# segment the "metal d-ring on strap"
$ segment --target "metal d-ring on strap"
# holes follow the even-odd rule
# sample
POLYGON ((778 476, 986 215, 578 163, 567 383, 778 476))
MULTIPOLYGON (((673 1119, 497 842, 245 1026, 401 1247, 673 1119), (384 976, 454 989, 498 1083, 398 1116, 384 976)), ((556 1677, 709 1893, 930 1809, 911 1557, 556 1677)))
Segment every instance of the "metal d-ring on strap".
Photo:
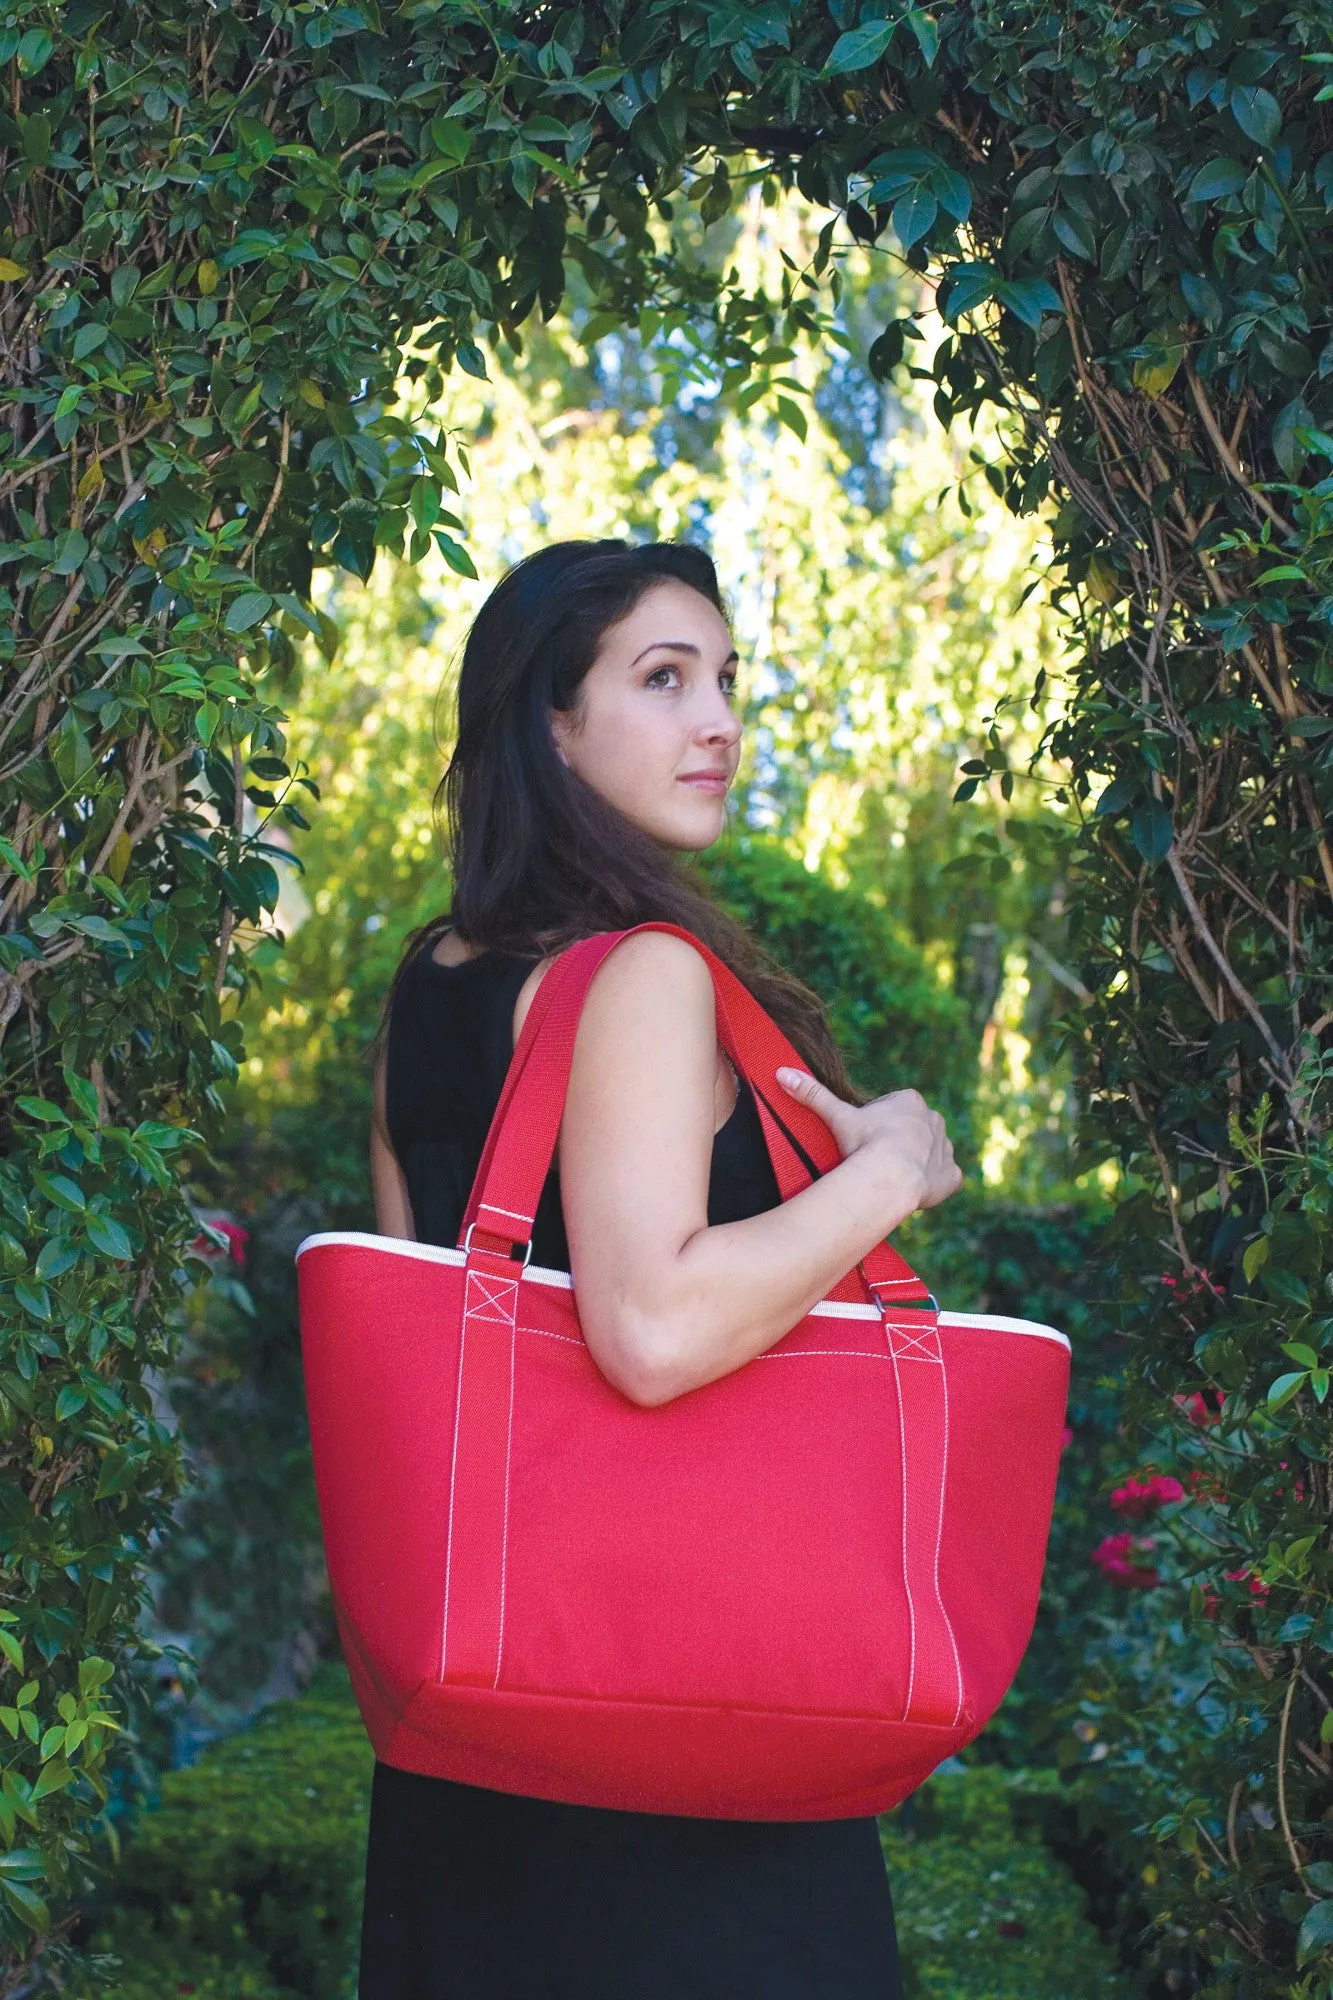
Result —
MULTIPOLYGON (((467 1226, 462 1246, 465 1256, 470 1254, 472 1237, 474 1231, 478 1224, 474 1221, 467 1226)), ((526 1270, 531 1261, 532 1251, 532 1243, 530 1238, 524 1246, 524 1254, 522 1268, 526 1270)), ((493 1234, 498 1232, 488 1231, 493 1234)))

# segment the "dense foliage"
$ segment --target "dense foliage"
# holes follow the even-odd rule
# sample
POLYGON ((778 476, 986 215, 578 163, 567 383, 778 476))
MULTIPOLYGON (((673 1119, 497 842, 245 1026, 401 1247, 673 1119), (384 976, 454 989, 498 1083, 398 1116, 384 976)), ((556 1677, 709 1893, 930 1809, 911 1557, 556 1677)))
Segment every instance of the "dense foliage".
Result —
MULTIPOLYGON (((1163 1831, 1162 1912, 1177 1933, 1177 1976, 1223 1993, 1279 1992, 1333 1967, 1333 1863, 1326 1852, 1329 1590, 1326 1336, 1330 1157, 1324 1131, 1329 790, 1327 281, 1319 250, 1333 178, 1323 67, 1332 53, 1328 0, 1152 0, 1127 11, 1098 0, 968 0, 947 10, 774 0, 539 8, 501 4, 136 6, 6 0, 0 40, 12 87, 0 121, 0 388, 11 420, 0 465, 8 628, 0 713, 0 1019, 4 1024, 4 1524, 7 1767, 0 1782, 0 1894, 11 1957, 50 1921, 38 1884, 65 1891, 107 1744, 104 1662, 133 1644, 143 1552, 178 1474, 143 1375, 160 1362, 192 1225, 171 1172, 237 1058, 235 933, 274 899, 268 822, 303 821, 273 689, 294 638, 324 631, 308 597, 315 563, 366 574, 378 545, 469 563, 447 505, 467 448, 435 415, 449 368, 484 370, 483 346, 559 303, 571 265, 588 291, 588 339, 633 318, 668 387, 690 376, 802 428, 794 348, 828 331, 822 298, 847 231, 942 276, 938 304, 957 333, 935 353, 941 415, 999 407, 1004 450, 988 474, 1020 509, 1055 497, 1056 580, 1079 651, 1053 752, 1067 773, 1088 1006, 1071 1029, 1098 1144, 1149 1184, 1122 1212, 1117 1254, 1140 1353, 1145 1452, 1202 1474, 1179 1568, 1198 1579, 1196 1649, 1215 1636, 1206 1727, 1183 1727, 1139 1767, 1143 1810, 1163 1831), (817 255, 768 296, 653 233, 673 201, 719 220, 750 174, 831 211, 817 255)), ((875 345, 878 369, 897 366, 918 328, 899 319, 875 345)), ((975 779, 1013 787, 999 731, 975 779)))
MULTIPOLYGON (((94 2000, 105 1977, 121 2000, 151 2000, 190 1989, 202 2000, 339 2000, 351 1990, 372 1760, 341 1668, 325 1668, 301 1700, 275 1704, 252 1729, 208 1751, 198 1765, 165 1778, 157 1807, 137 1816, 91 1939, 89 1970, 68 1989, 76 2000, 94 2000), (273 1810, 256 1816, 253 1800, 261 1791, 273 1810)), ((984 1769, 940 1774, 902 1812, 883 1821, 883 1842, 894 1891, 906 1990, 916 2000, 1089 2000, 1122 1993, 1121 1980, 1085 1915, 1079 1890, 1043 1845, 1038 1827, 1052 1787, 1027 1775, 984 1769)))
POLYGON ((252 1727, 209 1750, 197 1765, 166 1775, 152 1809, 139 1814, 90 1933, 88 1967, 72 1988, 80 2000, 111 1990, 122 2000, 154 2000, 189 1989, 212 2000, 343 2000, 355 1954, 372 1758, 341 1667, 322 1669, 299 1702, 276 1702, 252 1727))

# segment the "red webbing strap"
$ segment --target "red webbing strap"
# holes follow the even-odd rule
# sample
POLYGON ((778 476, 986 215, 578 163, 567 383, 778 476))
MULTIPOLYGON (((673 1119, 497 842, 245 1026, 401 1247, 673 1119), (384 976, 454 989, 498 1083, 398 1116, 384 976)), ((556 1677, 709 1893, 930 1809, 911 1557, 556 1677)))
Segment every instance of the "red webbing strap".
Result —
MULTIPOLYGON (((489 1173, 491 1160, 511 1102, 550 1007, 553 995, 552 974, 560 962, 558 958, 540 981, 531 1002, 505 1078, 495 1112, 490 1125, 460 1230, 459 1247, 464 1247, 469 1226, 475 1223, 480 1194, 489 1173)), ((512 1244, 521 1244, 526 1238, 509 1235, 505 1240, 512 1244)))
MULTIPOLYGON (((577 1027, 589 984, 604 959, 632 930, 583 940, 563 952, 541 982, 524 1026, 488 1136, 464 1218, 460 1244, 471 1227, 517 1246, 529 1242, 536 1205, 553 1155, 565 1101, 577 1027)), ((839 1163, 840 1153, 829 1129, 818 1116, 784 1093, 773 1075, 778 1066, 805 1067, 799 1055, 740 980, 690 933, 665 923, 637 927, 679 936, 701 953, 713 979, 719 1042, 754 1091, 767 1147, 784 1201, 810 1184, 811 1176, 791 1140, 801 1147, 821 1175, 839 1163), (773 1101, 783 1104, 780 1119, 772 1108, 773 1101)), ((895 1250, 885 1243, 870 1251, 860 1267, 869 1291, 883 1303, 928 1302, 930 1293, 895 1250)), ((857 1296, 855 1278, 839 1286, 831 1296, 857 1296)))

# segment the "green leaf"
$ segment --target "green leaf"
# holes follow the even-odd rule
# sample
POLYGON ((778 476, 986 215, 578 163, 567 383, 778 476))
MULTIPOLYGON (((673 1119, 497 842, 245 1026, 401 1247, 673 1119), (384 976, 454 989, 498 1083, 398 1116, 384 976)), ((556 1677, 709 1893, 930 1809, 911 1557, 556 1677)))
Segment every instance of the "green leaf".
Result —
POLYGON ((1297 1939, 1297 1964, 1303 1966, 1319 1953, 1333 1944, 1333 1897, 1313 1904, 1302 1920, 1297 1939))
POLYGON ((1136 847, 1144 859, 1152 866, 1158 865, 1170 851, 1173 839, 1173 828, 1170 814, 1159 800, 1147 800, 1142 803, 1134 814, 1131 823, 1131 836, 1136 847))
POLYGON ((105 324, 95 321, 90 321, 81 326, 75 336, 72 346, 72 358, 76 361, 82 361, 104 344, 108 336, 108 329, 105 324))
POLYGON ((934 225, 938 214, 938 202, 934 193, 924 188, 917 188, 903 195, 894 205, 891 217, 892 226, 900 244, 906 249, 926 235, 934 225))
POLYGON ((906 24, 916 39, 927 67, 932 67, 937 57, 939 41, 938 27, 934 16, 913 7, 905 16, 906 24))
POLYGON ((47 1904, 40 1895, 25 1883, 0 1875, 0 1889, 4 1897, 23 1919, 35 1932, 44 1933, 49 1931, 51 1924, 50 1912, 47 1904))
POLYGON ((225 630, 234 634, 248 630, 267 616, 273 608, 275 599, 265 591, 243 591, 231 604, 225 618, 225 630))
POLYGON ((952 266, 948 273, 946 301, 944 307, 944 319, 953 326, 961 316, 974 310, 993 296, 998 275, 992 265, 977 261, 968 261, 952 266))
POLYGON ((869 23, 841 35, 835 43, 822 74, 829 76, 862 70, 877 62, 887 49, 894 35, 897 22, 890 20, 869 23))
POLYGON ((808 429, 807 418, 799 406, 789 398, 779 396, 775 402, 775 412, 779 422, 795 434, 802 443, 806 440, 808 429))
POLYGON ((31 1096, 21 1095, 16 1100, 17 1107, 30 1117, 49 1123, 66 1125, 70 1122, 67 1113, 58 1106, 48 1100, 31 1096))
POLYGON ((45 1860, 36 1848, 14 1848, 0 1854, 0 1876, 13 1880, 30 1881, 45 1879, 46 1872, 45 1860))
POLYGON ((443 531, 437 529, 434 534, 435 541, 450 568, 460 575, 471 580, 477 580, 477 572, 471 557, 463 546, 443 531))
POLYGON ((88 1238, 95 1248, 115 1259, 125 1261, 132 1260, 134 1253, 132 1244, 124 1227, 117 1221, 103 1214, 90 1212, 86 1217, 85 1230, 88 1238))
POLYGON ((467 158, 471 149, 472 139, 471 130, 465 122, 453 117, 443 116, 434 118, 430 122, 429 131, 432 142, 443 156, 452 163, 459 164, 467 158))
POLYGON ((22 1672, 24 1667, 23 1649, 17 1637, 6 1628, 0 1628, 0 1652, 16 1671, 22 1672))
POLYGON ((79 1668, 79 1696, 86 1699, 113 1678, 115 1669, 111 1662, 97 1655, 90 1655, 81 1660, 79 1668))
POLYGON ((1090 225, 1083 217, 1071 209, 1061 208, 1056 211, 1052 219, 1052 227, 1055 235, 1062 245, 1073 254, 1091 263, 1096 261, 1097 256, 1096 243, 1090 225))
POLYGON ((57 553, 51 565, 52 574, 59 576, 68 576, 77 572, 90 552, 90 544, 87 537, 79 530, 71 530, 62 536, 57 546, 57 553))
POLYGON ((24 32, 19 40, 17 51, 18 68, 24 77, 32 77, 39 73, 51 57, 54 47, 53 37, 49 31, 43 28, 33 28, 24 32))
POLYGON ((34 1801, 62 1789, 74 1779, 76 1773, 63 1757, 56 1757, 44 1765, 30 1793, 30 1800, 34 1801))
POLYGON ((1261 147, 1271 149, 1275 144, 1281 131, 1281 112, 1277 99, 1267 90, 1258 86, 1235 85, 1230 92, 1230 109, 1233 117, 1243 133, 1261 147))
POLYGON ((1283 1343, 1281 1351, 1305 1369, 1312 1369, 1319 1365, 1319 1355, 1305 1343, 1283 1343))
POLYGON ((1222 199, 1241 191, 1248 178, 1248 170, 1229 157, 1221 157, 1206 164, 1197 171, 1190 184, 1186 197, 1187 201, 1210 201, 1222 199))
POLYGON ((1174 379, 1184 358, 1185 350, 1184 343, 1173 334, 1161 334, 1149 347, 1149 352, 1134 362, 1133 373, 1134 385, 1153 397, 1162 395, 1174 379))
POLYGON ((43 166, 49 156, 51 135, 50 121, 44 114, 35 113, 30 116, 18 118, 21 146, 24 157, 35 166, 43 166))
POLYGON ((1283 1407, 1294 1398, 1307 1380, 1307 1371, 1301 1370, 1284 1374, 1276 1379, 1270 1387, 1267 1397, 1268 1409, 1275 1412, 1283 1407))
POLYGON ((1271 1248, 1271 1241, 1267 1235, 1260 1235, 1247 1246, 1242 1258, 1242 1267, 1244 1276, 1247 1282, 1253 1282, 1258 1271, 1269 1259, 1271 1248))
POLYGON ((1045 279, 1032 278, 1017 281, 1003 280, 995 285, 995 296, 1025 324, 1035 329, 1039 327, 1044 312, 1057 312, 1061 310, 1061 301, 1051 285, 1045 279))
POLYGON ((34 1169, 33 1179, 40 1191, 59 1206, 74 1213, 82 1213, 86 1206, 84 1194, 79 1185, 67 1176, 60 1174, 49 1174, 34 1169))

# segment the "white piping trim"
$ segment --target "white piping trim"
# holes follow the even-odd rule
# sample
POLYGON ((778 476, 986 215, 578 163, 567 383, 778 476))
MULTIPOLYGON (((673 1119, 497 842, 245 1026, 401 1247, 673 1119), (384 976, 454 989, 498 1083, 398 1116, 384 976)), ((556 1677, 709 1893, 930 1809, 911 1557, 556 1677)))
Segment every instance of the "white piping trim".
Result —
MULTIPOLYGON (((308 1249, 332 1245, 369 1248, 380 1252, 459 1267, 467 1261, 462 1250, 365 1232, 318 1232, 303 1239, 295 1254, 298 1259, 308 1249)), ((1042 1324, 1012 1317, 964 1313, 942 1312, 938 1321, 941 1331, 957 1327, 977 1327, 991 1331, 1042 1338, 1070 1348, 1069 1338, 1058 1330, 1042 1324)), ((812 1307, 810 1316, 877 1321, 882 1317, 876 1307, 825 1300, 812 1307)), ((558 1289, 571 1290, 574 1286, 570 1274, 531 1264, 523 1274, 523 1282, 534 1282, 558 1289)))

